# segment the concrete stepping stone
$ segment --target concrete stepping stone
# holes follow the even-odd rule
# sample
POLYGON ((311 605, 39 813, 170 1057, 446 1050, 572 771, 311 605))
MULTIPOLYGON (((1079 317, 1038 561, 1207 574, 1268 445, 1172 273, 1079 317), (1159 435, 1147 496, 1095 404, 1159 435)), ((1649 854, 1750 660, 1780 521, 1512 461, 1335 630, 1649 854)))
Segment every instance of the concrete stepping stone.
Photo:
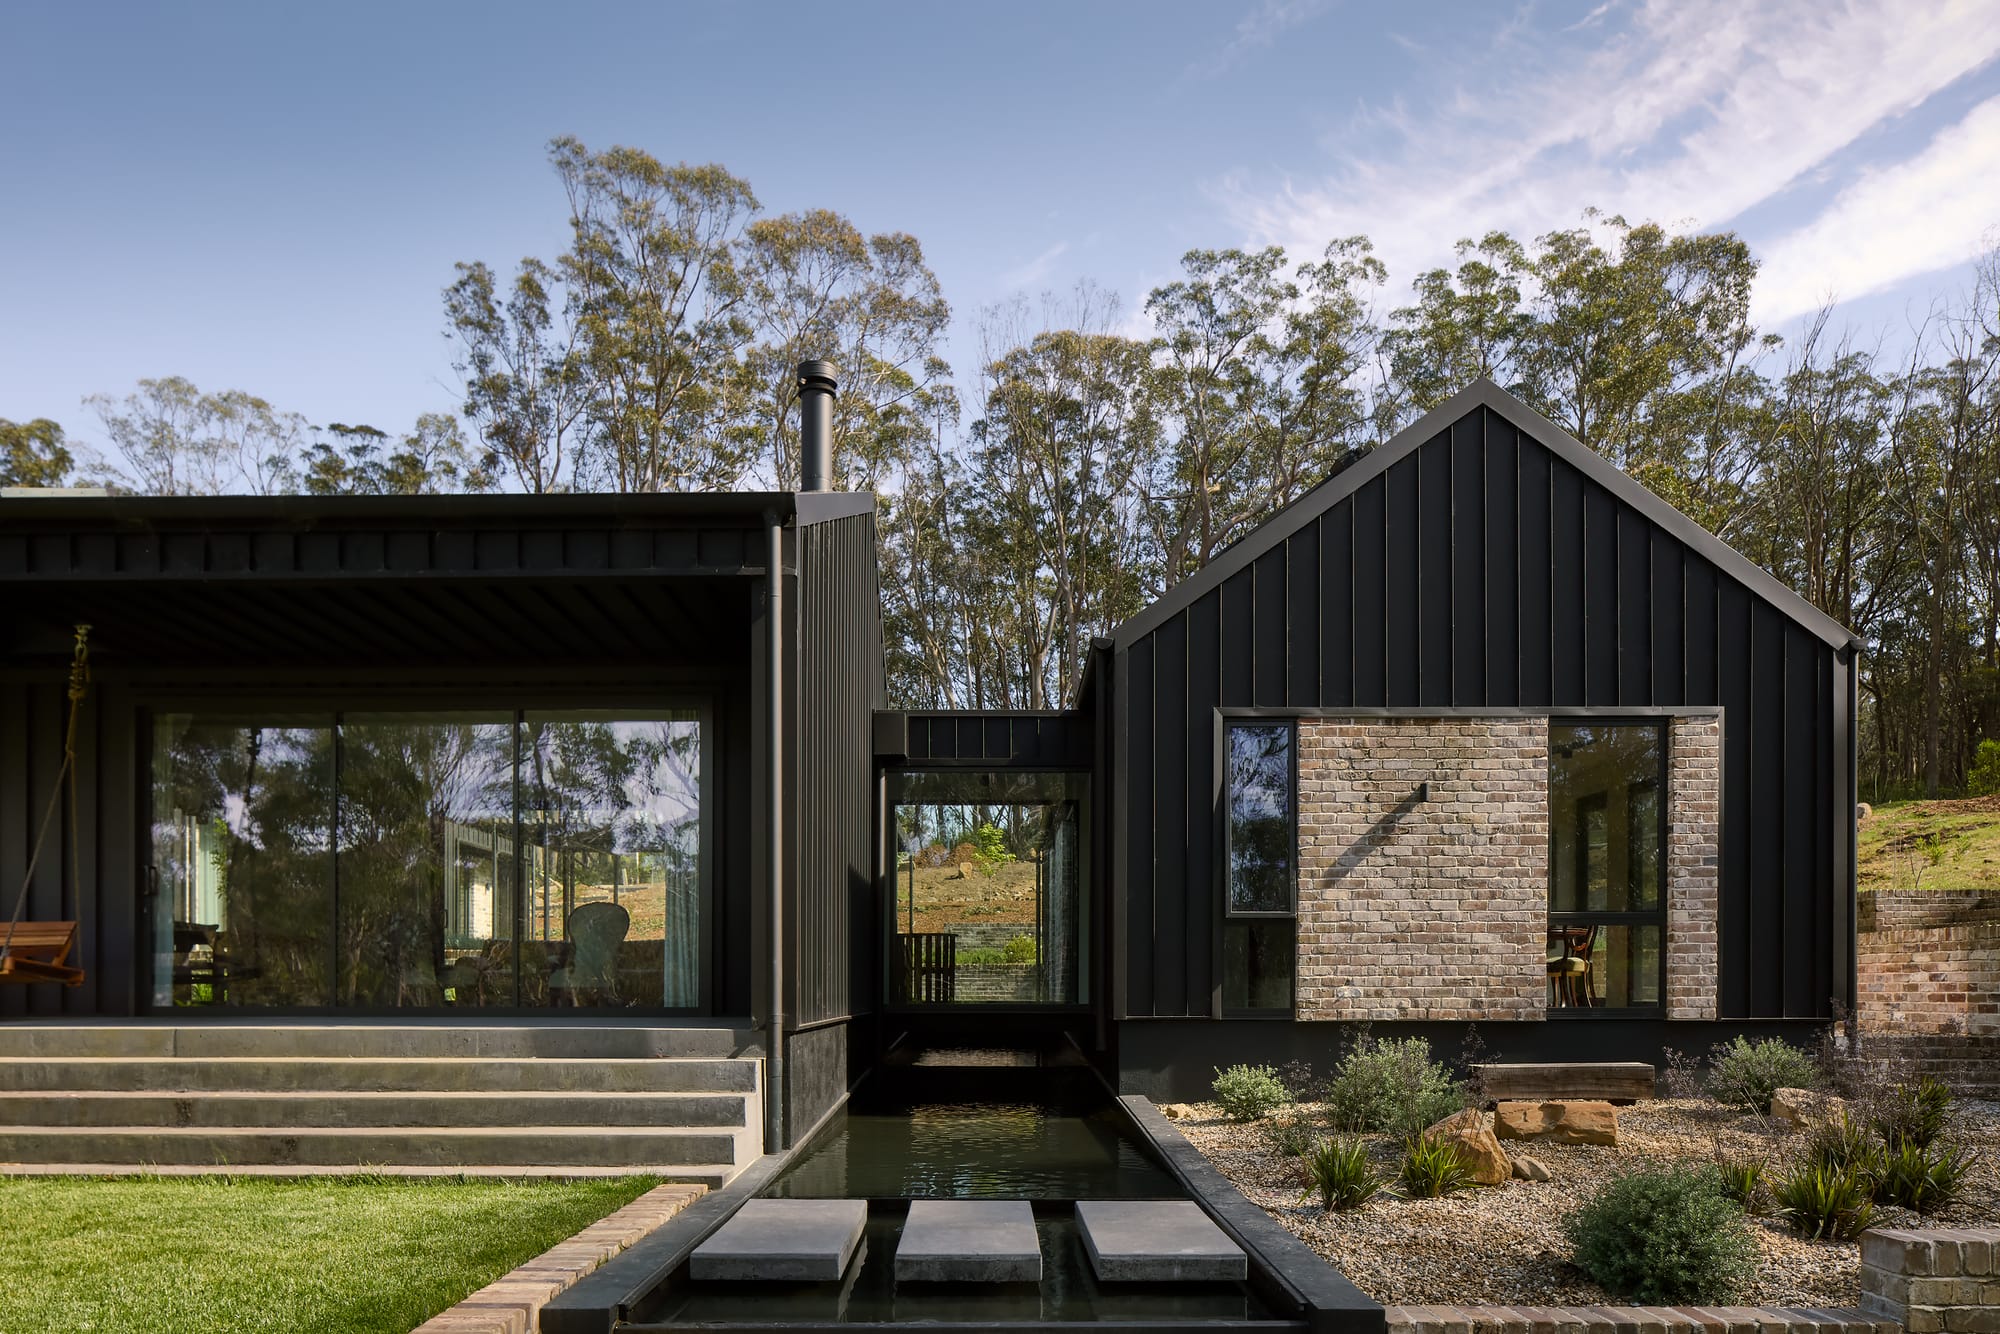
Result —
POLYGON ((864 1234, 868 1210, 864 1200, 753 1199, 745 1203, 726 1223, 693 1251, 689 1261, 689 1276, 696 1280, 797 1282, 824 1282, 840 1280, 864 1234))
POLYGON ((1042 1258, 1031 1205, 1026 1201, 951 1201, 922 1200, 912 1202, 895 1257, 895 1277, 898 1282, 1039 1282, 1042 1274, 1042 1258))
POLYGON ((1102 1281, 1199 1282, 1246 1280, 1248 1261, 1243 1251, 1192 1201, 1134 1200, 1130 1201, 1081 1201, 1075 1207, 1079 1230, 1096 1275, 1102 1281))

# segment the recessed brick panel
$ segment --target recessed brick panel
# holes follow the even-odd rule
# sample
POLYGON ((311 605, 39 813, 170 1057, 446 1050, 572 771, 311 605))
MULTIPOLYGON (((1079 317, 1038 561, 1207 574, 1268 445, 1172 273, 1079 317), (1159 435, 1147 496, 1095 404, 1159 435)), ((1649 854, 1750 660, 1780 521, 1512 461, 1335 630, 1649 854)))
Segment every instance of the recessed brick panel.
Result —
POLYGON ((1300 875, 1299 889, 1297 1015, 1305 1020, 1538 1020, 1546 1017, 1547 846, 1547 718, 1457 716, 1446 718, 1301 719, 1298 739, 1300 875), (1428 781, 1429 799, 1418 802, 1415 791, 1428 781))
POLYGON ((1669 839, 1667 852, 1666 1011, 1668 1018, 1711 1020, 1717 1018, 1720 833, 1721 719, 1711 716, 1675 718, 1671 728, 1668 750, 1669 839))

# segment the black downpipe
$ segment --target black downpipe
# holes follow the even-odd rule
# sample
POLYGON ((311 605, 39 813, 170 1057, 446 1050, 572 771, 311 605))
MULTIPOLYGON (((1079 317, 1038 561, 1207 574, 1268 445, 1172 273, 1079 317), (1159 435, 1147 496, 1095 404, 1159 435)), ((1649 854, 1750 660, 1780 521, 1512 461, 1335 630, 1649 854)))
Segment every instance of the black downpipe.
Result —
POLYGON ((800 490, 807 492, 825 492, 833 489, 832 474, 833 469, 832 410, 837 391, 833 363, 822 360, 808 360, 800 363, 798 373, 801 419, 800 490))

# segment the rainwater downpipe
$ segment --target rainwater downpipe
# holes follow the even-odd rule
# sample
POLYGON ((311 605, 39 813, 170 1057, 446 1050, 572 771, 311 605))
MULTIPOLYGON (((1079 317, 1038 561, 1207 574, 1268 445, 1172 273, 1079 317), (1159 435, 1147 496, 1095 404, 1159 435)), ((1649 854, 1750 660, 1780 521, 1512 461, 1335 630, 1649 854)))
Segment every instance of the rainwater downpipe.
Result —
POLYGON ((783 593, 782 588, 783 523, 775 511, 767 511, 767 634, 769 697, 769 757, 770 792, 768 840, 769 890, 769 983, 766 1073, 766 1152, 776 1152, 785 1146, 783 1087, 784 1059, 784 960, 783 839, 784 791, 783 593))

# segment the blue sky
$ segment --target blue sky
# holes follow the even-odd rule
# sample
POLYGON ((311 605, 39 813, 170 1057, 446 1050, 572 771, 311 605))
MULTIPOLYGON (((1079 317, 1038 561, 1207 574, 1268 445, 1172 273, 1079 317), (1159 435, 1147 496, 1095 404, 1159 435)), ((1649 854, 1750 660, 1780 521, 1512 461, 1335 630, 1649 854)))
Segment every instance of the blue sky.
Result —
POLYGON ((454 261, 555 254, 564 241, 563 202, 542 150, 553 134, 636 145, 667 159, 720 162, 750 181, 768 212, 830 206, 867 228, 918 235, 958 315, 951 351, 967 383, 981 307, 1089 279, 1123 298, 1122 327, 1143 329, 1142 300, 1190 247, 1277 242, 1302 255, 1354 231, 1370 234, 1391 269, 1390 306, 1417 269, 1448 260, 1453 239, 1499 226, 1527 235, 1576 222, 1584 205, 1670 223, 1739 229, 1764 262, 1757 316, 1782 333, 1829 294, 1865 329, 1903 329, 2000 237, 2000 17, 1992 0, 1717 0, 1374 6, 1295 0, 1218 4, 665 5, 611 4, 73 5, 11 1, 0 14, 8 77, 0 168, 0 418, 54 417, 88 443, 97 425, 80 398, 167 373, 259 394, 318 423, 364 421, 392 431, 459 400, 439 307, 454 261))

